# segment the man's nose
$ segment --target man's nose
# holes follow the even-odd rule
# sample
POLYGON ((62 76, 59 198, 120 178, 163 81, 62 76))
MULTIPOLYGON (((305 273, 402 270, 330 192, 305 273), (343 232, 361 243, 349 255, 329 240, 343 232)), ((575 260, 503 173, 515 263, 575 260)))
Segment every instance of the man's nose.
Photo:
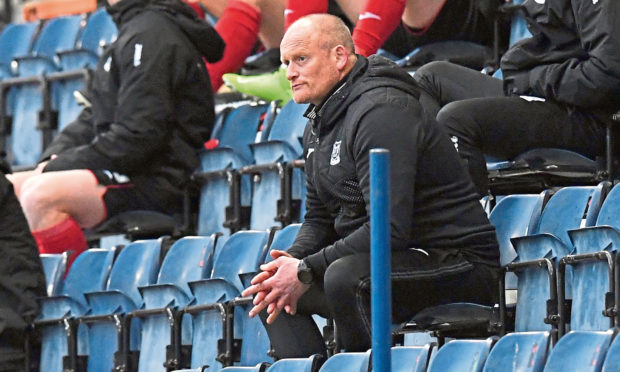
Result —
POLYGON ((291 64, 287 68, 286 77, 289 81, 293 79, 293 78, 297 76, 297 73, 291 64))

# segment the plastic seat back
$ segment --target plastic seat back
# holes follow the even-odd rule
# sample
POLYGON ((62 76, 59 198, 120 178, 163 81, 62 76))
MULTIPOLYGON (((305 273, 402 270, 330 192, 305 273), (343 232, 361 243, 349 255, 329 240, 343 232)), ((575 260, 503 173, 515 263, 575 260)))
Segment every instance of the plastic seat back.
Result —
POLYGON ((50 296, 56 295, 62 288, 62 286, 68 259, 68 254, 66 252, 61 254, 40 254, 40 256, 46 280, 47 295, 50 296))
POLYGON ((535 372, 539 372, 543 370, 549 345, 550 336, 548 332, 525 332, 521 333, 513 333, 503 336, 496 344, 491 351, 486 361, 483 372, 504 372, 509 366, 511 371, 535 372))
POLYGON ((489 339, 485 340, 456 340, 448 343, 441 347, 429 365, 428 372, 442 372, 446 371, 457 372, 481 372, 492 345, 492 341, 489 339))
POLYGON ((601 370, 606 353, 612 339, 613 331, 573 331, 563 336, 551 351, 543 372, 566 371, 593 372, 597 372, 601 370))
POLYGON ((423 346, 413 346, 391 347, 391 372, 425 372, 426 370, 431 348, 431 343, 423 346))
POLYGON ((287 251, 291 246, 295 240, 298 233, 301 227, 301 224, 291 224, 276 232, 272 242, 269 248, 269 251, 265 258, 265 262, 269 262, 273 260, 269 253, 273 250, 287 251))
POLYGON ((281 359, 273 364, 268 368, 267 372, 286 372, 290 371, 305 372, 312 372, 316 371, 318 363, 322 362, 322 357, 315 355, 312 356, 307 358, 299 358, 281 359))
POLYGON ((82 26, 83 17, 76 15, 74 16, 63 16, 51 19, 43 28, 32 49, 32 55, 42 57, 53 58, 58 51, 69 50, 74 48, 76 43, 78 34, 82 26))
POLYGON ((100 56, 101 56, 105 47, 111 44, 116 40, 118 33, 118 29, 111 16, 107 12, 105 8, 101 8, 92 13, 88 20, 76 45, 77 49, 85 49, 93 52, 100 56))
POLYGON ((615 336, 607 352, 604 363, 603 362, 602 372, 611 372, 620 371, 620 337, 615 336))
POLYGON ((326 361, 321 368, 319 372, 366 372, 369 370, 370 356, 370 351, 366 352, 352 352, 335 354, 326 361))
POLYGON ((39 24, 35 22, 31 22, 29 23, 12 23, 7 25, 0 34, 0 78, 5 78, 11 76, 10 65, 14 57, 25 55, 29 53, 39 24))

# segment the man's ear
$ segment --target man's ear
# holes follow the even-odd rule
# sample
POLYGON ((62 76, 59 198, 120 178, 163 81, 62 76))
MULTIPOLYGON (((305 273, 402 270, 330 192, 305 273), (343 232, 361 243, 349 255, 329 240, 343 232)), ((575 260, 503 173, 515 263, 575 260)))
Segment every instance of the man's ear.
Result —
POLYGON ((341 71, 346 67, 349 58, 349 54, 346 49, 343 45, 337 45, 333 50, 336 61, 336 66, 340 72, 341 71))

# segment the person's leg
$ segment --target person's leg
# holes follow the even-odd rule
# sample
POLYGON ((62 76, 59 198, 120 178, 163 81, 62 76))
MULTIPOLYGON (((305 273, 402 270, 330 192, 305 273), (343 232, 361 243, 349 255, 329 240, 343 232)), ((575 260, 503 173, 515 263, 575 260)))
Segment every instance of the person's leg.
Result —
POLYGON ((103 221, 106 216, 106 209, 102 198, 107 188, 100 185, 93 173, 87 170, 72 170, 68 171, 42 173, 30 178, 23 183, 20 201, 33 235, 41 253, 59 253, 69 250, 73 251, 69 264, 83 251, 88 248, 82 229, 92 227, 103 221))
MULTIPOLYGON (((383 44, 400 23, 404 8, 407 0, 367 0, 364 6, 358 14, 357 18, 352 18, 357 22, 352 35, 356 52, 366 57, 375 53, 383 44)), ((339 4, 343 6, 344 1, 339 4)))
POLYGON ((267 314, 266 310, 262 311, 259 315, 267 331, 276 359, 307 357, 314 354, 319 354, 326 357, 326 349, 323 338, 316 324, 311 316, 313 314, 318 314, 326 318, 330 317, 325 300, 325 296, 319 285, 315 284, 299 299, 296 315, 289 315, 283 311, 272 324, 266 324, 267 314))
POLYGON ((472 98, 491 97, 500 97, 504 96, 502 80, 483 74, 478 71, 448 62, 439 61, 429 63, 419 68, 413 76, 421 90, 420 102, 427 112, 434 116, 439 112, 440 108, 449 103, 472 98))
POLYGON ((441 11, 447 0, 406 0, 406 5, 402 14, 402 20, 405 25, 410 28, 422 31, 428 29, 441 11))
MULTIPOLYGON (((450 254, 442 252, 411 250, 392 252, 392 307, 393 321, 400 322, 406 320, 420 310, 429 306, 458 301, 471 301, 483 304, 491 304, 497 297, 494 280, 497 279, 497 270, 486 270, 484 265, 475 265, 468 262, 458 253, 450 254), (453 285, 442 285, 443 281, 453 285)), ((355 254, 338 259, 329 266, 325 275, 325 291, 330 310, 334 317, 342 347, 347 351, 364 351, 371 347, 370 286, 370 254, 355 254)))
POLYGON ((285 12, 285 31, 293 23, 298 19, 304 16, 312 14, 323 13, 327 13, 329 0, 287 0, 285 12))
POLYGON ((592 158, 604 152, 604 126, 593 115, 573 110, 551 102, 531 101, 518 97, 500 97, 498 98, 479 98, 454 102, 447 105, 437 114, 437 122, 453 140, 462 158, 466 159, 470 174, 481 195, 487 195, 488 185, 484 154, 503 159, 510 159, 530 149, 543 147, 558 148, 574 151, 592 158))

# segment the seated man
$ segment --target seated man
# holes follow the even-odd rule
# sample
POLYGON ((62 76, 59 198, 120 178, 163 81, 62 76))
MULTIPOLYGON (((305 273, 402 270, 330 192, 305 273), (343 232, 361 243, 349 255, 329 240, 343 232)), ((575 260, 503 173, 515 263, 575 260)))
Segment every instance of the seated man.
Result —
POLYGON ((273 251, 274 261, 263 266, 243 295, 256 295, 250 316, 261 314, 278 358, 307 356, 314 353, 326 354, 320 333, 309 315, 317 313, 335 319, 341 346, 348 351, 361 351, 370 348, 370 297, 369 151, 374 148, 387 148, 391 154, 390 175, 393 320, 400 323, 427 306, 456 301, 490 304, 496 302, 499 252, 494 230, 480 204, 473 185, 466 173, 449 139, 418 103, 419 92, 409 74, 386 59, 377 55, 367 58, 355 55, 350 32, 338 17, 316 14, 299 19, 289 28, 281 44, 282 62, 288 66, 287 76, 291 83, 295 102, 311 103, 305 115, 309 120, 303 138, 307 192, 307 212, 301 229, 289 252, 273 251))
POLYGON ((198 165, 197 151, 208 137, 214 121, 213 95, 203 57, 215 62, 222 54, 223 44, 217 33, 203 21, 198 20, 190 7, 178 0, 108 0, 110 13, 120 29, 117 41, 107 49, 94 75, 91 90, 91 107, 85 108, 76 121, 59 134, 42 156, 45 160, 33 171, 14 174, 10 176, 40 251, 44 253, 56 253, 68 250, 74 250, 74 257, 87 247, 81 228, 90 228, 123 211, 142 209, 171 213, 181 208, 184 184, 198 165))
POLYGON ((501 61, 503 81, 481 74, 476 71, 445 63, 432 63, 416 71, 415 79, 424 91, 421 101, 427 111, 438 113, 437 121, 451 137, 460 154, 467 162, 470 173, 481 195, 488 194, 488 184, 484 154, 503 159, 510 159, 530 149, 543 147, 560 148, 575 151, 592 158, 605 153, 605 128, 612 115, 620 109, 620 39, 614 35, 620 35, 620 1, 595 1, 573 2, 569 0, 526 0, 524 4, 528 27, 533 36, 516 44, 507 51, 501 61))
POLYGON ((13 192, 11 184, 6 180, 5 175, 9 170, 4 160, 0 156, 0 299, 0 364, 0 371, 24 371, 26 360, 25 340, 27 326, 38 316, 39 308, 36 298, 45 296, 45 280, 37 249, 18 201, 13 192))

